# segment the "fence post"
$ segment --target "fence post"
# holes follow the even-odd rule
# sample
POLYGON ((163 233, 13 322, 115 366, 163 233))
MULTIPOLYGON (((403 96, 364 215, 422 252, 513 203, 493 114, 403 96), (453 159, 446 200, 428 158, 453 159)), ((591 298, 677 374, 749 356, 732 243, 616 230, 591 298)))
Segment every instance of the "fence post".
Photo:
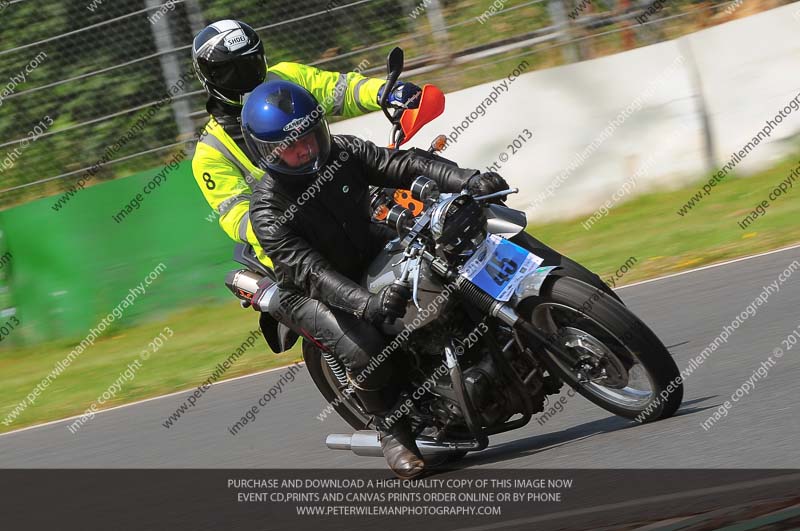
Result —
POLYGON ((184 0, 189 26, 193 36, 198 34, 206 25, 206 23, 201 6, 199 4, 198 0, 184 0))
POLYGON ((580 61, 582 59, 578 43, 570 43, 573 35, 572 26, 566 14, 567 7, 564 0, 550 0, 548 3, 548 10, 552 21, 558 34, 557 40, 561 45, 563 60, 568 64, 580 61))
MULTIPOLYGON (((161 0, 145 0, 145 4, 148 9, 148 21, 151 25, 155 44, 158 52, 165 84, 168 88, 174 86, 182 74, 176 54, 169 51, 175 48, 174 42, 166 13, 161 13, 161 17, 151 18, 162 8, 161 0)), ((183 91, 173 96, 172 109, 180 138, 190 138, 194 133, 194 126, 190 116, 190 109, 187 99, 176 99, 183 91)))
POLYGON ((438 48, 433 54, 437 57, 449 59, 450 55, 448 37, 444 18, 442 14, 441 4, 439 0, 430 0, 427 10, 427 16, 432 30, 432 34, 438 48))

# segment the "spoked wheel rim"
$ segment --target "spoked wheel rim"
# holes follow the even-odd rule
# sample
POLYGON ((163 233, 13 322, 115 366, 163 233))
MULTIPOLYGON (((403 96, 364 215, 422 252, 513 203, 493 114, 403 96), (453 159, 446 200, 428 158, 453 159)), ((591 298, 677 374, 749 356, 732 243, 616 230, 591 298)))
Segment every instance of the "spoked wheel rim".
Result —
POLYGON ((546 302, 537 306, 532 315, 533 324, 545 331, 550 337, 567 351, 569 358, 565 359, 558 353, 547 351, 552 361, 584 389, 601 400, 629 410, 644 410, 657 394, 657 386, 649 372, 640 359, 621 339, 592 317, 566 305, 552 302, 546 302))
POLYGON ((371 416, 365 412, 358 399, 354 393, 345 391, 352 386, 342 386, 331 369, 324 356, 319 356, 323 374, 328 384, 335 394, 340 403, 346 408, 360 421, 367 427, 370 423, 371 416))

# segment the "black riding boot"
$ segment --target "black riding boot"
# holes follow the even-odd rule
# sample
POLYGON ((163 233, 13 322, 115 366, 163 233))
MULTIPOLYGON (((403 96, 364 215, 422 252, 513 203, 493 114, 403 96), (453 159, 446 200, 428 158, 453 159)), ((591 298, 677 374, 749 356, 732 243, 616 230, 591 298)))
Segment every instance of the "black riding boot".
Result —
POLYGON ((412 479, 424 473, 425 469, 425 463, 414 439, 409 420, 405 415, 395 420, 397 413, 389 410, 397 399, 397 388, 391 384, 379 389, 363 389, 350 380, 356 394, 364 406, 366 411, 376 417, 376 425, 379 431, 379 439, 383 453, 389 467, 399 479, 412 479))

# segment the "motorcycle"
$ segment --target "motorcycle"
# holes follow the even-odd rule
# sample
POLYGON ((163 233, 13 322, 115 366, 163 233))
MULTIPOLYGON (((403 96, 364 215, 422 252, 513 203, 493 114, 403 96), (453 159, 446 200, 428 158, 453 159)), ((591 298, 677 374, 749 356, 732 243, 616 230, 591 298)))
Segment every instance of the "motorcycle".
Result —
MULTIPOLYGON (((408 190, 373 190, 374 222, 388 224, 398 234, 370 264, 362 284, 374 294, 393 282, 408 286, 413 294, 405 316, 382 326, 388 342, 377 362, 391 362, 404 391, 391 418, 408 415, 425 460, 448 463, 489 446, 489 436, 523 427, 547 406, 548 396, 558 394, 564 383, 592 402, 611 413, 640 422, 651 422, 672 416, 682 403, 683 389, 676 364, 662 342, 597 275, 526 233, 526 213, 504 206, 502 199, 519 190, 513 189, 476 197, 467 193, 440 193, 432 180, 420 175, 408 190)), ((349 450, 361 456, 382 456, 374 419, 364 411, 338 357, 305 340, 301 348, 310 376, 323 396, 355 432, 329 435, 325 443, 330 449, 349 450)), ((260 310, 265 337, 275 353, 289 350, 298 337, 284 325, 268 326, 270 308, 277 303, 277 287, 268 270, 240 246, 235 258, 249 268, 230 272, 225 284, 247 305, 260 310)), ((444 96, 436 86, 424 86, 417 109, 390 109, 385 101, 403 70, 403 51, 396 47, 389 56, 387 84, 381 105, 392 126, 391 147, 399 147, 444 110, 444 96)), ((412 149, 422 156, 456 165, 440 155, 447 138, 440 134, 428 150, 412 149)))

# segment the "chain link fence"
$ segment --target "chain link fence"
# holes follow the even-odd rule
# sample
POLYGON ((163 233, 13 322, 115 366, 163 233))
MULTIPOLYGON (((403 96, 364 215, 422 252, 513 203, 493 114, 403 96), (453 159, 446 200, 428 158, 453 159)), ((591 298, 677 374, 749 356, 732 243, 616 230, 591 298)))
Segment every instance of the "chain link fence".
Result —
POLYGON ((193 134, 206 119, 204 94, 191 69, 191 37, 211 21, 227 18, 241 19, 256 28, 264 41, 269 62, 295 61, 338 72, 367 64, 366 74, 383 77, 386 53, 395 45, 406 49, 407 78, 419 83, 432 82, 449 91, 496 79, 524 59, 530 63, 529 71, 610 54, 676 37, 718 23, 782 5, 790 1, 582 0, 298 0, 291 2, 271 0, 66 0, 55 3, 42 0, 0 0, 0 203, 0 209, 39 197, 58 195, 79 184, 86 186, 158 166, 182 152, 190 153, 193 134))

